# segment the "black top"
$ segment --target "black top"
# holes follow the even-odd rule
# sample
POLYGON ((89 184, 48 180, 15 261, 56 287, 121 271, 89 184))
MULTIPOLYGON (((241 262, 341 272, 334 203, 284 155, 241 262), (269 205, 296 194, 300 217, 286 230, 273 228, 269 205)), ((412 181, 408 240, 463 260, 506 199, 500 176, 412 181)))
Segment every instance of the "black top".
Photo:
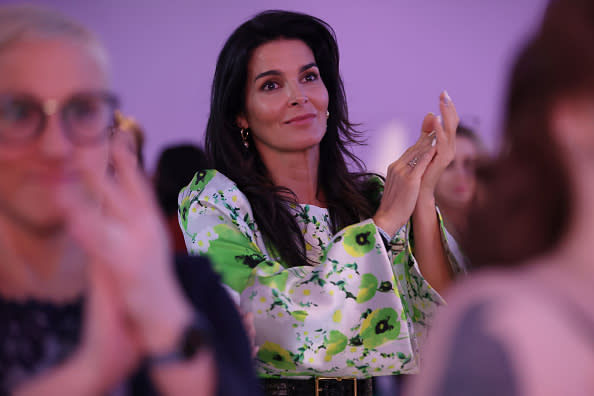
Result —
MULTIPOLYGON (((32 300, 22 302, 10 301, 0 298, 0 395, 7 395, 18 384, 64 361, 76 348, 81 337, 84 309, 84 298, 62 305, 32 300)), ((201 312, 210 322, 212 327, 212 340, 216 358, 218 377, 218 395, 260 395, 259 383, 255 376, 248 339, 243 329, 240 317, 233 303, 221 285, 219 277, 213 272, 207 259, 200 257, 177 256, 175 260, 176 275, 185 295, 197 311, 201 312)), ((113 394, 145 395, 158 395, 144 367, 140 367, 123 388, 114 390, 113 394)))

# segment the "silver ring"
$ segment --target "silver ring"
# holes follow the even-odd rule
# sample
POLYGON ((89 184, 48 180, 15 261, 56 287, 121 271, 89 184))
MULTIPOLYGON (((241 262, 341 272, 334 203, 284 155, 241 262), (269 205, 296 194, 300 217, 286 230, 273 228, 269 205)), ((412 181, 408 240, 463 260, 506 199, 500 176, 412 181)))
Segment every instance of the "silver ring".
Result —
POLYGON ((418 159, 419 158, 415 157, 410 161, 409 160, 408 165, 412 168, 413 168, 417 165, 418 161, 418 159))

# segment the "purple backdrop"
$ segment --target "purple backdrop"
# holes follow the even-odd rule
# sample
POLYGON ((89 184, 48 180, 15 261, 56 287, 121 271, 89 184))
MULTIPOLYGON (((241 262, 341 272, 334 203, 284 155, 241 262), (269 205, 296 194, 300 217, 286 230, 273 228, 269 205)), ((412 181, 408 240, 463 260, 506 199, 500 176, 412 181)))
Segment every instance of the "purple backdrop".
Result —
POLYGON ((424 113, 438 110, 438 93, 447 88, 463 120, 478 128, 490 149, 496 146, 500 107, 510 62, 522 41, 533 29, 544 9, 545 0, 504 0, 496 1, 456 0, 422 0, 413 2, 404 0, 324 0, 283 1, 279 0, 104 0, 92 1, 70 0, 29 0, 61 11, 76 18, 94 30, 105 43, 112 57, 114 88, 122 97, 125 112, 137 118, 147 131, 146 155, 149 169, 153 168, 159 151, 164 145, 182 141, 191 141, 201 144, 208 111, 210 85, 218 52, 233 29, 258 11, 270 8, 281 8, 306 12, 322 18, 333 26, 337 34, 342 57, 341 66, 353 121, 362 123, 368 134, 368 146, 356 150, 372 169, 380 170, 416 138, 424 113))

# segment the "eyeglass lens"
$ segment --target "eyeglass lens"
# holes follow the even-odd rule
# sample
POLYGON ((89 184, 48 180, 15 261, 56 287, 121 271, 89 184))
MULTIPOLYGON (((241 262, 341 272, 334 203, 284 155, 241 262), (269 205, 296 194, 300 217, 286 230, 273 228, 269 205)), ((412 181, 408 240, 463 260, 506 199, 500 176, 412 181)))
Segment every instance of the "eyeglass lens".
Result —
MULTIPOLYGON (((73 142, 82 144, 95 142, 104 138, 113 122, 113 115, 117 102, 114 97, 106 94, 97 94, 86 93, 74 95, 62 105, 59 114, 66 134, 73 142)), ((0 95, 0 141, 10 143, 20 143, 30 141, 43 132, 48 117, 44 111, 41 102, 28 96, 0 95)))

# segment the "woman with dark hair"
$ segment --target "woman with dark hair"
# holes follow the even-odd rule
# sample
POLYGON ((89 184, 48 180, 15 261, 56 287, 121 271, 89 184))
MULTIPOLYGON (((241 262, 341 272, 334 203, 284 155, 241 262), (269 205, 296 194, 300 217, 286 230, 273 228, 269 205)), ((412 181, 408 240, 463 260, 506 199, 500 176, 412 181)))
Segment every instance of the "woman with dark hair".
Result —
MULTIPOLYGON (((447 287, 452 272, 434 200, 435 183, 454 155, 454 137, 458 119, 453 103, 444 91, 439 102, 443 120, 431 113, 424 119, 420 139, 388 168, 386 181, 362 171, 362 164, 346 147, 358 142, 359 134, 349 120, 343 84, 339 72, 339 53, 332 28, 321 20, 308 15, 283 11, 265 11, 240 26, 228 39, 218 59, 212 89, 211 110, 206 133, 206 150, 214 170, 199 172, 180 195, 180 221, 190 253, 210 256, 223 281, 236 293, 243 311, 254 313, 259 371, 265 377, 365 377, 416 372, 418 365, 417 340, 425 331, 435 308, 444 302, 438 293, 447 287), (348 170, 349 162, 357 171, 348 170)), ((331 392, 352 392, 352 382, 266 380, 266 391, 272 393, 291 388, 298 394, 312 393, 316 385, 331 392)), ((367 393, 370 381, 359 384, 367 393)))
POLYGON ((541 29, 518 57, 512 75, 507 100, 503 150, 494 161, 479 172, 479 181, 485 193, 478 206, 471 211, 469 230, 464 246, 473 264, 492 269, 464 283, 449 296, 449 306, 436 321, 434 337, 429 344, 423 380, 414 387, 412 395, 594 395, 594 291, 594 266, 591 253, 594 234, 594 75, 594 4, 589 0, 552 0, 549 5, 541 29))

